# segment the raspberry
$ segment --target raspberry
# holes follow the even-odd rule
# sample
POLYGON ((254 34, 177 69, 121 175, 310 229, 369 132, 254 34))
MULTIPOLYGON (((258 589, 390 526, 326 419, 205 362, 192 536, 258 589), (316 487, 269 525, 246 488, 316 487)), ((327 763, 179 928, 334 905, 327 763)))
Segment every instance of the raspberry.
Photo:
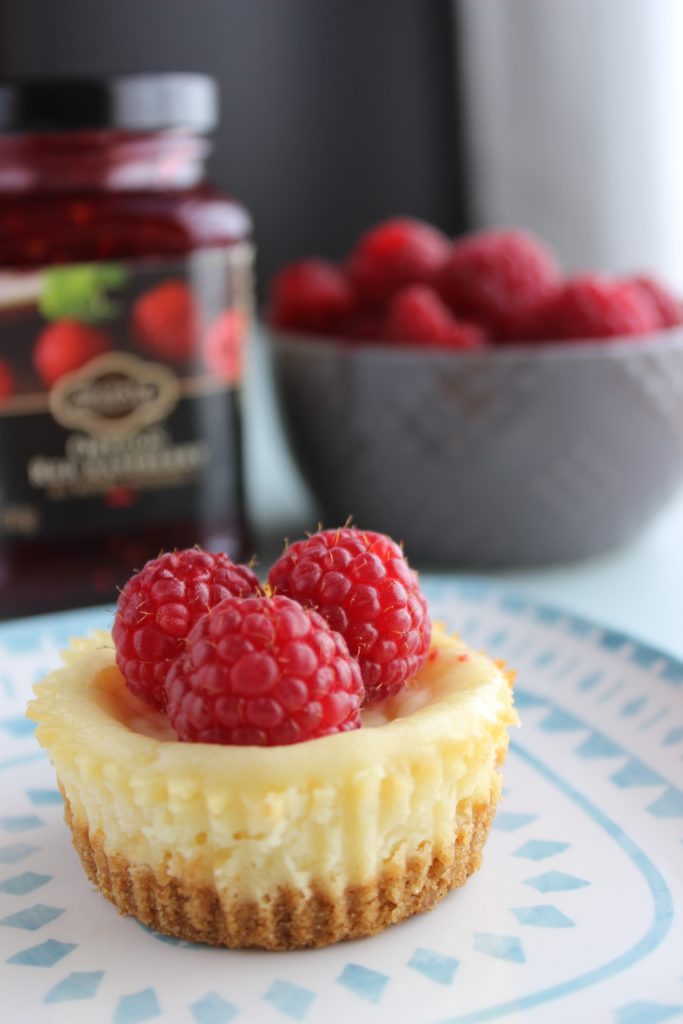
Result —
POLYGON ((387 336, 398 342, 421 342, 435 347, 464 350, 480 348, 485 344, 485 332, 476 325, 457 321, 433 289, 422 285, 412 285, 404 288, 393 297, 387 310, 387 336))
POLYGON ((641 275, 627 279, 625 283, 635 288, 648 297, 656 309, 658 316, 658 326, 662 328, 677 326, 683 323, 683 303, 668 291, 664 285, 649 276, 641 275))
POLYGON ((321 259, 313 258, 290 264, 277 274, 272 284, 269 320, 275 327, 297 329, 308 332, 332 332, 341 321, 353 311, 355 304, 353 289, 342 271, 333 264, 321 259))
POLYGON ((257 578, 248 567, 234 564, 226 554, 189 549, 165 554, 147 563, 140 572, 129 579, 120 593, 116 617, 112 633, 116 649, 116 660, 130 690, 138 697, 161 708, 164 703, 163 684, 171 664, 184 648, 187 636, 194 625, 211 608, 228 597, 242 597, 261 592, 257 578))
POLYGON ((107 336, 102 330, 74 320, 60 320, 51 324, 42 331, 36 342, 33 353, 34 367, 46 386, 51 387, 63 376, 80 368, 96 357, 110 351, 111 345, 107 336))
POLYGON ((4 360, 0 360, 0 401, 9 397, 14 393, 15 385, 14 375, 8 363, 4 360))
POLYGON ((658 328, 658 315, 651 299, 639 289, 627 283, 596 274, 584 274, 567 280, 538 312, 534 330, 534 337, 540 340, 577 340, 642 334, 658 328))
POLYGON ((237 310, 229 310, 224 312, 212 323, 207 332, 202 346, 204 360, 209 370, 219 379, 231 384, 241 380, 243 364, 243 354, 247 324, 245 315, 237 310))
POLYGON ((359 728, 363 687, 359 666, 350 655, 343 638, 331 630, 321 616, 285 597, 227 598, 199 620, 188 637, 186 651, 174 662, 165 684, 168 716, 180 740, 225 744, 270 746, 290 744, 359 728))
POLYGON ((455 242, 440 278, 439 286, 442 296, 456 314, 483 324, 495 339, 519 338, 526 325, 529 310, 546 298, 560 275, 553 254, 534 236, 518 230, 497 230, 475 233, 455 242))
POLYGON ((435 282, 449 254, 449 244, 445 236, 433 226, 420 220, 408 218, 393 218, 367 231, 359 240, 348 261, 348 272, 362 299, 370 306, 382 306, 391 295, 406 284, 420 283, 431 284, 435 282))
POLYGON ((269 582, 272 589, 320 612, 332 628, 344 637, 353 656, 358 658, 369 704, 397 692, 425 661, 429 650, 431 631, 426 602, 420 590, 416 574, 410 569, 401 549, 393 540, 381 534, 349 528, 318 532, 305 540, 291 544, 269 572, 269 582))
POLYGON ((365 310, 356 312, 341 321, 338 326, 337 333, 340 338, 356 341, 386 341, 386 330, 384 324, 384 317, 378 312, 365 310))
POLYGON ((194 352, 198 334, 198 315, 193 295, 186 283, 181 280, 169 280, 151 289, 138 298, 132 311, 132 327, 134 335, 139 345, 154 356, 174 362, 181 362, 190 358, 194 352))

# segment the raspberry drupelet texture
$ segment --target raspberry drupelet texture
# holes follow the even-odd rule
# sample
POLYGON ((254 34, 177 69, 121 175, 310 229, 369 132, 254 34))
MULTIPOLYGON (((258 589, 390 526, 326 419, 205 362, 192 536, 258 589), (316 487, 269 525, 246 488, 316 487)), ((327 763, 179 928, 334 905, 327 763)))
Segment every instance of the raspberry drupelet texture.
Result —
POLYGON ((134 335, 140 347, 154 356, 174 362, 182 362, 193 356, 197 343, 199 327, 196 304, 189 286, 183 280, 169 280, 147 291, 135 303, 132 314, 132 326, 134 335))
POLYGON ((627 284, 634 287, 649 298, 654 306, 659 318, 658 326, 663 329, 683 324, 683 303, 668 290, 662 283, 647 275, 640 275, 626 280, 627 284))
POLYGON ((163 684, 172 662, 184 649, 187 637, 195 623, 213 607, 228 597, 244 597, 261 591, 257 577, 247 566, 235 565, 226 554, 205 552, 197 549, 167 553, 147 563, 141 571, 129 579, 121 591, 112 633, 116 650, 116 660, 130 690, 138 697, 162 709, 165 699, 163 684))
POLYGON ((66 374, 76 371, 96 357, 104 354, 111 350, 111 343, 106 333, 98 328, 73 320, 65 320, 54 321, 42 331, 36 342, 33 353, 33 362, 35 369, 46 386, 50 387, 66 374))
POLYGON ((458 321, 433 289, 424 285, 410 285, 398 291, 390 302, 387 312, 387 337, 397 342, 422 344, 437 348, 465 351, 482 348, 486 343, 485 332, 476 325, 458 321))
POLYGON ((540 340, 576 340, 644 334, 658 329, 659 317, 651 297, 632 284, 600 274, 583 274, 566 280, 539 310, 534 329, 534 336, 540 340))
POLYGON ((530 311, 546 298, 559 278, 559 269, 552 254, 543 243, 532 235, 519 230, 496 230, 475 233, 455 242, 441 275, 439 283, 441 294, 456 315, 483 324, 496 340, 523 340, 530 311))
POLYGON ((285 329, 292 328, 304 331, 325 333, 333 330, 354 311, 355 303, 353 288, 342 271, 332 263, 317 257, 289 264, 279 272, 272 283, 269 319, 274 326, 285 329))
POLYGON ((307 539, 291 544, 269 572, 269 583, 275 594, 282 594, 319 611, 333 629, 344 637, 352 655, 358 659, 366 692, 366 705, 398 692, 427 659, 431 636, 431 628, 426 601, 421 592, 416 574, 410 568, 399 545, 385 535, 353 528, 319 531, 307 539))
POLYGON ((348 261, 348 273, 364 302, 371 307, 383 306, 390 296, 403 286, 416 283, 433 284, 437 279, 448 256, 449 246, 448 240, 438 229, 427 223, 412 218, 394 218, 382 223, 366 232, 359 240, 348 261))
POLYGON ((321 616, 284 596, 225 599, 197 622, 188 638, 187 648, 172 666, 165 683, 167 715, 180 740, 238 745, 286 745, 356 729, 361 725, 359 712, 364 690, 358 663, 351 657, 343 637, 332 631, 321 616))

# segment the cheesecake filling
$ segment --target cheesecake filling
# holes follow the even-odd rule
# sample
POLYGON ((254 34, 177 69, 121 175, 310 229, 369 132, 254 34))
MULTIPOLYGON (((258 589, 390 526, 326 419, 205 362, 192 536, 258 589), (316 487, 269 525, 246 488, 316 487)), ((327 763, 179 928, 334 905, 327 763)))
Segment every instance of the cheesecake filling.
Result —
POLYGON ((498 665, 435 626, 429 660, 402 692, 364 711, 360 730, 282 748, 230 747, 179 742, 164 716, 131 696, 115 664, 113 644, 107 632, 74 641, 64 656, 65 665, 36 687, 29 715, 39 723, 35 734, 50 755, 76 825, 100 837, 108 854, 225 892, 239 892, 243 898, 261 899, 279 888, 293 888, 306 895, 321 886, 340 893, 350 885, 364 885, 390 870, 399 873, 413 856, 450 850, 456 836, 468 833, 477 807, 494 804, 500 790, 497 769, 507 750, 507 727, 516 722, 508 677, 498 665))

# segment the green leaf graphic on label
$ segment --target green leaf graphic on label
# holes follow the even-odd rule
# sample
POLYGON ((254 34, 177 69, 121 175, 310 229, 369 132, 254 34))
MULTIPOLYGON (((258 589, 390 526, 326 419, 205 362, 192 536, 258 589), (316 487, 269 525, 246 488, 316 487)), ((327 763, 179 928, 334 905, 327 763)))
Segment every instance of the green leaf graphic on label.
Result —
POLYGON ((47 320, 71 318, 89 322, 95 322, 113 319, 118 313, 118 304, 108 295, 108 290, 123 287, 129 274, 121 264, 103 263, 50 268, 43 273, 43 287, 39 302, 40 311, 47 320))

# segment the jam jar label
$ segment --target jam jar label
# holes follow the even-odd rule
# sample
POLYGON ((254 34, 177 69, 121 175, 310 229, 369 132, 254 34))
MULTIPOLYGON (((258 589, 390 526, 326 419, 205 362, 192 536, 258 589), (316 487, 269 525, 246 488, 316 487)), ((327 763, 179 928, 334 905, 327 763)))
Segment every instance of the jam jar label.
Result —
POLYGON ((240 387, 251 307, 251 247, 242 243, 227 248, 201 250, 181 260, 51 267, 34 273, 0 272, 0 536, 62 536, 158 523, 217 519, 241 503, 240 387))

